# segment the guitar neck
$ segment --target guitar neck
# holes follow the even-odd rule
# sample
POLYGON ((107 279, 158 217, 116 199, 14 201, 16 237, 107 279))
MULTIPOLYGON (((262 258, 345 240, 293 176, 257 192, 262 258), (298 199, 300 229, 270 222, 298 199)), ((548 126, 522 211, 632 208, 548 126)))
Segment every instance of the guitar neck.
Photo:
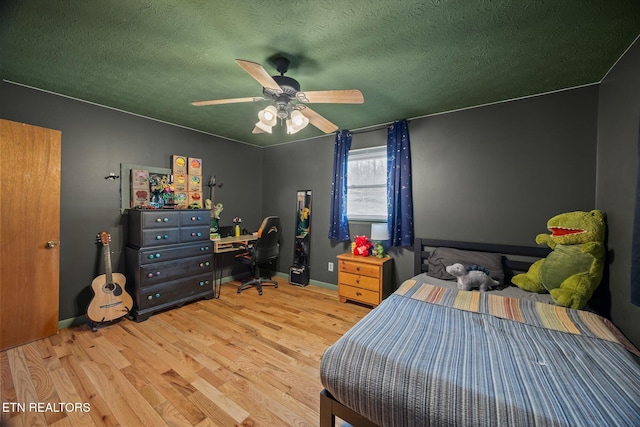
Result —
POLYGON ((111 258, 109 244, 107 243, 108 244, 103 244, 103 252, 105 265, 105 269, 106 283, 113 283, 112 273, 111 258))

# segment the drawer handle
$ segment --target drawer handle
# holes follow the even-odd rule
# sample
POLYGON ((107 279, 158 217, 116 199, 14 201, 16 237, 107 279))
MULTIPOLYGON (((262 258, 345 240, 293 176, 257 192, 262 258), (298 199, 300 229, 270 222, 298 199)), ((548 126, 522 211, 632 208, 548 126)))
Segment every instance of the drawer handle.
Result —
POLYGON ((154 297, 150 295, 146 298, 149 300, 152 300, 153 298, 154 297))
POLYGON ((160 258, 160 254, 158 253, 154 254, 151 254, 147 257, 150 259, 155 259, 160 258))
POLYGON ((157 298, 159 298, 161 296, 160 293, 156 293, 155 296, 157 298))
POLYGON ((362 296, 362 293, 358 291, 357 293, 356 291, 356 296, 362 296))
POLYGON ((202 235, 202 233, 200 232, 192 232, 191 235, 193 237, 201 237, 202 235))
POLYGON ((190 218, 192 219, 190 220, 195 221, 200 221, 203 219, 199 216, 195 217, 196 216, 190 218))

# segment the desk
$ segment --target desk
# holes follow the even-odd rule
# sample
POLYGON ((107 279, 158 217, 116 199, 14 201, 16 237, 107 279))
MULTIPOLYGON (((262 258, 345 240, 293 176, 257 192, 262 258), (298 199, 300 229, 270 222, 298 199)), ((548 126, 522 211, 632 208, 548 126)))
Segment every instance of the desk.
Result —
POLYGON ((259 237, 252 235, 242 235, 237 237, 234 236, 214 239, 212 239, 214 246, 214 253, 220 253, 236 251, 247 245, 251 242, 255 241, 259 237))
POLYGON ((240 236, 235 236, 213 239, 212 240, 214 247, 214 264, 213 268, 214 274, 214 297, 219 299, 222 280, 224 261, 224 253, 233 252, 241 250, 245 248, 251 243, 258 239, 257 235, 242 235, 240 236), (220 266, 218 266, 218 258, 221 258, 220 266), (220 277, 218 277, 218 270, 220 270, 220 277), (219 257, 220 253, 223 256, 219 257))

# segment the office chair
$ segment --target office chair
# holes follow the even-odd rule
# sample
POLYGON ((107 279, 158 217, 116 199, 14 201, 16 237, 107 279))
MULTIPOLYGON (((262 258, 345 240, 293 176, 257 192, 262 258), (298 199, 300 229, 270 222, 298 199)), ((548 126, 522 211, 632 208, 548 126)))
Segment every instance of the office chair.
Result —
POLYGON ((266 283, 273 284, 276 289, 279 284, 271 278, 272 268, 279 255, 279 251, 282 238, 280 221, 279 217, 273 216, 269 216, 264 219, 258 232, 258 238, 246 252, 235 256, 241 262, 250 265, 253 278, 245 281, 238 286, 237 293, 254 285, 258 290, 259 295, 262 295, 262 285, 266 283), (262 274, 264 272, 269 274, 262 274))

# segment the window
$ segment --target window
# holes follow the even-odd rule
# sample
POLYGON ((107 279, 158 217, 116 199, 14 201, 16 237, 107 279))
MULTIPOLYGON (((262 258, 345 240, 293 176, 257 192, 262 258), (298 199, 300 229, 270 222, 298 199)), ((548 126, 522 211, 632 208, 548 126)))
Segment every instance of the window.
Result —
POLYGON ((387 221, 387 199, 386 195, 387 185, 387 150, 386 146, 352 150, 349 151, 347 169, 347 216, 349 220, 374 221, 387 221))

